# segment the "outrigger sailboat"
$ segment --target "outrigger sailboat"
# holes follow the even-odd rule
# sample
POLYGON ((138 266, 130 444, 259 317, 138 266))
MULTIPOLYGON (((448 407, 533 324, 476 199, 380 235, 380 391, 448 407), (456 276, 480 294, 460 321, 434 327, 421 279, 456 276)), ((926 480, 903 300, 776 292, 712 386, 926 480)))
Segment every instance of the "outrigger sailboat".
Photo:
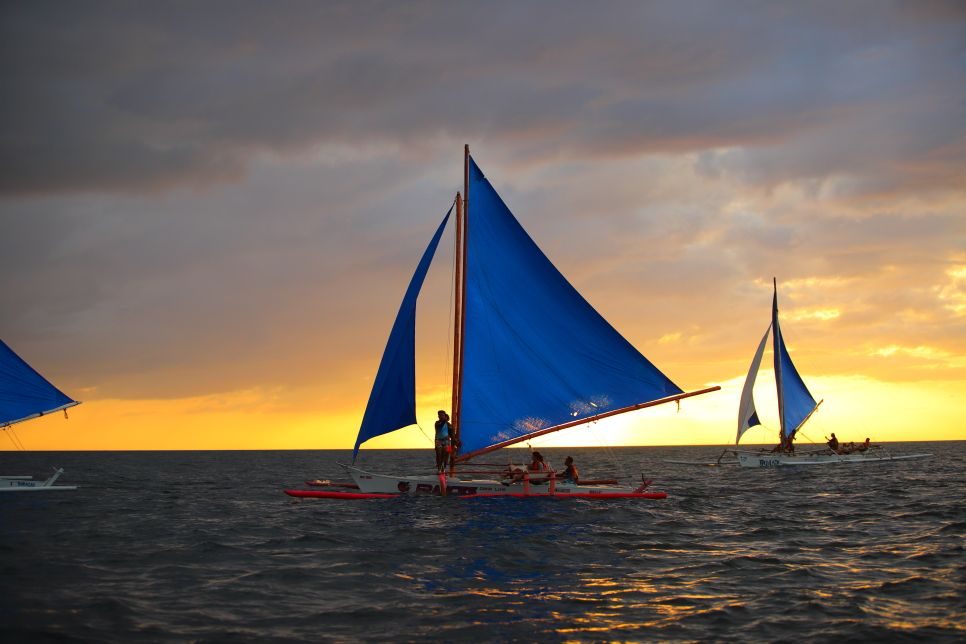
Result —
POLYGON ((786 347, 779 322, 777 295, 777 281, 773 279, 774 294, 773 298, 772 319, 756 351, 744 384, 739 405, 738 429, 735 444, 737 448, 743 434, 750 428, 760 424, 753 396, 755 382, 770 332, 773 338, 774 367, 780 424, 779 445, 772 449, 755 451, 731 450, 741 466, 754 468, 784 466, 827 464, 846 462, 872 462, 922 458, 933 455, 923 454, 903 456, 891 456, 880 446, 832 449, 826 445, 812 449, 795 449, 794 441, 801 429, 818 409, 824 400, 815 401, 793 363, 786 347))
MULTIPOLYGON (((0 340, 0 427, 21 451, 23 448, 13 431, 12 425, 48 414, 63 410, 66 418, 66 410, 81 403, 70 398, 61 392, 23 360, 4 343, 0 340)), ((54 484, 64 470, 55 468, 55 474, 44 481, 34 481, 31 476, 0 476, 0 492, 25 491, 74 490, 77 486, 58 486, 54 484)))
POLYGON ((464 151, 464 188, 440 225, 420 261, 400 307, 381 362, 355 444, 353 463, 364 441, 415 424, 415 310, 418 294, 450 215, 456 210, 455 304, 451 420, 453 448, 446 471, 423 476, 396 476, 376 474, 344 465, 361 492, 288 491, 293 496, 358 497, 424 492, 465 496, 546 494, 578 496, 663 497, 645 492, 648 481, 634 487, 570 484, 554 479, 533 482, 525 469, 520 480, 505 484, 497 479, 509 469, 503 464, 474 463, 471 469, 455 469, 476 457, 558 431, 620 414, 715 391, 717 386, 685 393, 632 346, 573 288, 525 232, 470 155, 468 145, 464 151), (501 467, 503 472, 480 468, 501 467), (472 477, 488 473, 492 478, 472 477))

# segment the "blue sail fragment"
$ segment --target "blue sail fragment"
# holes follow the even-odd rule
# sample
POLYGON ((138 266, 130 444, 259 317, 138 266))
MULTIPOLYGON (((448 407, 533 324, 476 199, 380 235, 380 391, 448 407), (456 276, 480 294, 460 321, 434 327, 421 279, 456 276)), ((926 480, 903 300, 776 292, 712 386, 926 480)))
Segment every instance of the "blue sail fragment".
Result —
POLYGON ((460 435, 463 454, 552 426, 597 415, 602 412, 684 393, 629 343, 566 280, 521 227, 474 161, 470 159, 465 340, 460 435))
POLYGON ((773 337, 773 354, 782 441, 786 440, 806 419, 816 407, 816 403, 794 365, 786 348, 780 326, 777 299, 777 282, 774 282, 774 289, 772 319, 773 337))
POLYGON ((418 296, 453 207, 451 207, 425 251, 412 278, 394 322, 375 380, 354 448, 353 462, 361 444, 370 439, 416 423, 415 394, 415 340, 416 306, 418 296))
POLYGON ((4 343, 0 340, 0 427, 5 427, 24 420, 72 406, 79 403, 61 392, 23 360, 4 343))
POLYGON ((782 388, 779 393, 780 400, 783 400, 782 435, 787 438, 790 434, 800 426, 816 407, 816 403, 794 365, 786 348, 779 331, 779 350, 782 388))

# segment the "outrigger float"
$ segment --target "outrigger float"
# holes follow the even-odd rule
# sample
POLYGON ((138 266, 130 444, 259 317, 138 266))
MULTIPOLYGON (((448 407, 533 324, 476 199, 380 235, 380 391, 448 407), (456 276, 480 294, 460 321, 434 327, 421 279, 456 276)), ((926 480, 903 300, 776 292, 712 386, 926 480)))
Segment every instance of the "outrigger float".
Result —
POLYGON ((352 465, 345 466, 359 492, 310 490, 285 492, 295 497, 364 498, 424 493, 468 497, 499 496, 566 496, 608 498, 665 498, 664 493, 644 492, 650 481, 630 486, 580 482, 573 484, 522 470, 518 480, 503 484, 499 479, 511 472, 481 469, 495 465, 467 462, 489 452, 602 419, 719 390, 717 386, 685 393, 626 340, 574 289, 525 232, 464 147, 464 187, 433 236, 411 280, 389 337, 355 444, 352 465), (455 207, 455 234, 452 403, 450 425, 452 449, 441 473, 422 476, 394 476, 367 472, 353 467, 361 445, 367 440, 416 424, 415 385, 415 317, 417 297, 446 225, 455 207), (497 479, 478 478, 482 473, 497 479))

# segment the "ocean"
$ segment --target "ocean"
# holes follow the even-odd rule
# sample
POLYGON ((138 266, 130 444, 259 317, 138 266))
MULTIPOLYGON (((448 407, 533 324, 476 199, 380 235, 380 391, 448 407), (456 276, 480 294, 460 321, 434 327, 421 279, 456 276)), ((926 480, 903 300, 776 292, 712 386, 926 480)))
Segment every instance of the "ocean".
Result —
MULTIPOLYGON (((328 642, 669 642, 806 643, 966 642, 966 441, 887 444, 893 454, 933 452, 934 458, 886 463, 755 470, 666 464, 665 459, 694 460, 718 457, 723 447, 674 447, 542 449, 556 468, 572 454, 584 478, 645 474, 668 499, 460 498, 423 495, 371 500, 292 499, 281 491, 306 488, 303 480, 342 479, 349 451, 0 452, 0 473, 46 477, 53 466, 66 468, 58 484, 81 486, 73 492, 0 493, 0 642, 59 642, 323 643, 328 642)), ((433 467, 431 450, 363 450, 356 465, 379 473, 414 474, 433 467)), ((518 463, 527 459, 522 450, 512 450, 518 463)))

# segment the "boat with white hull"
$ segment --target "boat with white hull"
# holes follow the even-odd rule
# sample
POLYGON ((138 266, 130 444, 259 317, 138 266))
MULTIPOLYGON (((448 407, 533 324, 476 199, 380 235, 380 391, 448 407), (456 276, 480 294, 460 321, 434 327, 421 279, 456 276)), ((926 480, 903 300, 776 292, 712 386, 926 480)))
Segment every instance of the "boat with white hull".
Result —
POLYGON ((765 450, 754 452, 735 451, 739 465, 752 468, 794 466, 868 463, 888 461, 894 461, 923 458, 933 456, 932 454, 921 454, 897 456, 890 455, 879 449, 873 448, 860 453, 843 454, 829 453, 830 450, 825 450, 792 454, 778 454, 765 450))
POLYGON ((623 488, 607 485, 583 485, 568 483, 558 479, 530 478, 530 472, 522 471, 524 479, 507 485, 499 480, 477 479, 463 479, 447 476, 441 477, 437 474, 395 477, 367 472, 350 466, 345 466, 348 473, 359 487, 359 492, 363 494, 389 495, 426 493, 465 496, 509 495, 520 496, 629 496, 643 496, 647 498, 665 498, 665 493, 644 493, 651 481, 644 481, 636 488, 623 488))
POLYGON ((55 472, 53 476, 43 481, 35 480, 30 476, 0 476, 0 492, 37 491, 76 490, 77 486, 58 486, 54 484, 65 470, 55 468, 55 472))
MULTIPOLYGON (((585 425, 607 417, 715 391, 719 386, 685 393, 624 338, 571 286, 523 229, 471 157, 467 145, 464 156, 464 186, 427 247, 407 289, 388 340, 355 443, 353 463, 366 440, 416 424, 415 379, 415 316, 417 298, 449 217, 456 209, 455 233, 452 402, 449 429, 452 450, 443 455, 444 471, 426 476, 391 476, 347 468, 363 496, 425 492, 466 496, 501 495, 561 495, 662 497, 636 486, 578 485, 558 481, 543 485, 532 483, 526 470, 519 470, 525 479, 506 486, 497 480, 479 480, 479 473, 498 479, 510 473, 505 466, 467 462, 472 458, 571 427, 585 425)), ((303 491, 291 495, 352 498, 353 492, 303 491)))
MULTIPOLYGON (((0 340, 0 428, 20 452, 25 449, 16 436, 13 425, 56 412, 63 411, 66 419, 68 408, 81 404, 65 395, 36 371, 4 343, 0 340)), ((53 485, 64 471, 55 467, 55 474, 44 481, 36 481, 28 476, 0 476, 0 492, 72 490, 77 486, 59 486, 53 485)))
POLYGON ((777 280, 773 280, 774 293, 773 297, 772 320, 757 349, 744 384, 739 405, 738 429, 735 444, 737 448, 743 434, 751 427, 760 424, 753 396, 753 389, 770 332, 773 339, 774 368, 780 424, 780 444, 772 449, 754 451, 748 450, 725 450, 736 456, 739 466, 752 468, 867 463, 926 458, 933 454, 919 454, 895 457, 878 445, 841 446, 833 450, 829 445, 817 446, 813 449, 797 449, 794 442, 801 429, 817 410, 823 401, 815 401, 793 363, 785 345, 779 321, 777 294, 777 280))

